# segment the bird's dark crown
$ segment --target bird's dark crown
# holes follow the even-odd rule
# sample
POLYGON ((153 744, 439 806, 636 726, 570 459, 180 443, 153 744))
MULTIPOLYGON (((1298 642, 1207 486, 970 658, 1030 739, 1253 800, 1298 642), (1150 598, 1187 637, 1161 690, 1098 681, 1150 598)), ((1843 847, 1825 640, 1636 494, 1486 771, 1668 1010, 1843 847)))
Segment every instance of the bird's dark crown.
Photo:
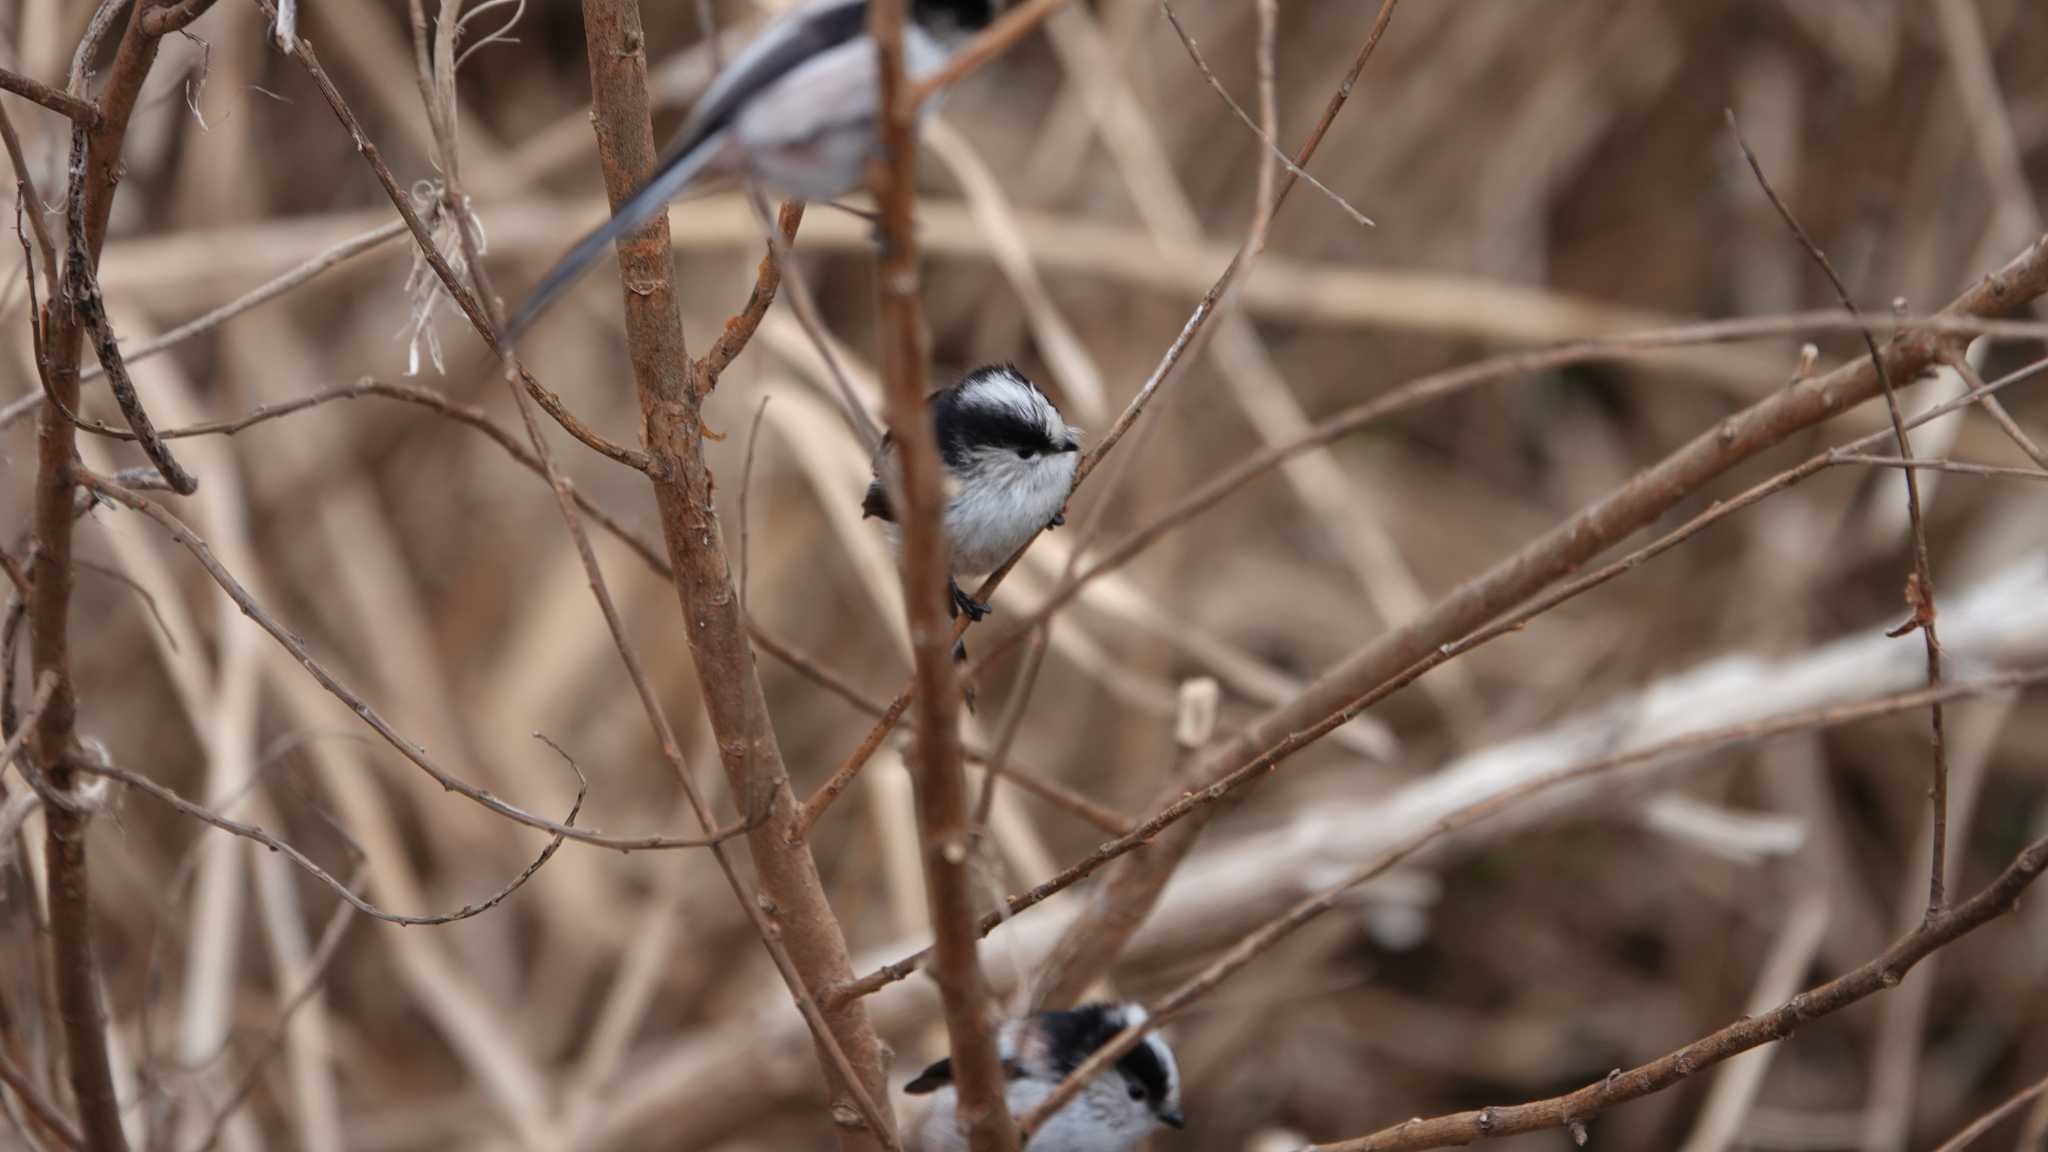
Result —
POLYGON ((934 394, 929 401, 941 454, 949 466, 960 467, 974 449, 1004 449, 1028 457, 1075 451, 1079 445, 1070 432, 1061 435, 1055 427, 1063 427, 1050 403, 1026 376, 1011 365, 991 365, 975 370, 955 386, 934 394))
POLYGON ((915 20, 924 25, 946 25, 965 31, 977 31, 988 26, 1001 6, 1000 0, 912 0, 912 15, 915 20))
MULTIPOLYGON (((1060 1075, 1068 1075, 1135 1020, 1125 1005, 1096 1002, 1063 1011, 1049 1011, 1035 1016, 1033 1023, 1045 1031, 1060 1075)), ((1153 1044, 1141 1043, 1121 1057, 1114 1067, 1130 1084, 1143 1090, 1147 1101, 1155 1107, 1167 1099, 1171 1088, 1169 1073, 1153 1044)))

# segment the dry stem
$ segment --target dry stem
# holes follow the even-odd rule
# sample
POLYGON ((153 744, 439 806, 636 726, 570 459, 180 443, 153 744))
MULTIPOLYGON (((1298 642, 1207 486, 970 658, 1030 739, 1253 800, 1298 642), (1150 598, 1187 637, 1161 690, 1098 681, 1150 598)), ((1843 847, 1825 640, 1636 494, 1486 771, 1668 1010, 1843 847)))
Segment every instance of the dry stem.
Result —
POLYGON ((886 413, 899 467, 893 501, 900 513, 900 563, 915 673, 916 741, 913 769, 926 897, 936 936, 936 974, 946 1022, 960 1128, 973 1152, 1015 1152, 1021 1143, 1004 1099, 1008 1078, 997 1050, 976 943, 970 815, 958 725, 960 695, 947 612, 950 551, 943 528, 945 473, 927 406, 928 352, 922 311, 914 215, 917 109, 906 96, 903 32, 908 15, 907 0, 872 0, 867 14, 879 57, 882 158, 872 167, 871 180, 881 215, 881 262, 878 274, 886 413))

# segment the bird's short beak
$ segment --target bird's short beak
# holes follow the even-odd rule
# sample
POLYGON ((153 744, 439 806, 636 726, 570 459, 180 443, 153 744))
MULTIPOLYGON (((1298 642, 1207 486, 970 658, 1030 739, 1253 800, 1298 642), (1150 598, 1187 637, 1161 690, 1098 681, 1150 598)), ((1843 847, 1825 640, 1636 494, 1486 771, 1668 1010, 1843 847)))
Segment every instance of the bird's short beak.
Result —
POLYGON ((1177 1108, 1168 1110, 1159 1114, 1160 1120, 1166 1125, 1175 1129, 1182 1129, 1185 1124, 1184 1114, 1177 1108))

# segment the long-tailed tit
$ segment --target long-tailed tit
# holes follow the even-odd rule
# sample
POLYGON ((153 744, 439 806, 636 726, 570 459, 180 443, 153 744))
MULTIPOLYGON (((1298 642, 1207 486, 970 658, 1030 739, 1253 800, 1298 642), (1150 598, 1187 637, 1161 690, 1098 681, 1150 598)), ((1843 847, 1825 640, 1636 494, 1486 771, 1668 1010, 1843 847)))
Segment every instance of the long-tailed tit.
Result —
MULTIPOLYGON (((934 393, 927 401, 946 474, 948 495, 942 521, 950 549, 951 592, 954 609, 978 620, 990 610, 959 587, 957 577, 990 573, 1043 529, 1065 523, 1061 511, 1072 489, 1079 457, 1079 438, 1050 400, 1018 369, 1007 364, 978 367, 953 386, 934 393)), ((874 458, 874 476, 863 501, 863 513, 895 524, 888 488, 898 467, 893 439, 885 435, 874 458)))
MULTIPOLYGON (((1030 1152, 1127 1152, 1161 1126, 1183 1127, 1178 1070, 1172 1052, 1155 1032, 1118 1060, 1112 1069, 1092 1081, 1030 1138, 1030 1152)), ((1067 1011, 1050 1011, 1004 1022, 997 1032, 998 1052, 1009 1078, 1004 1100, 1013 1115, 1022 1115, 1041 1103, 1067 1075, 1126 1027, 1146 1020, 1144 1009, 1133 1003, 1093 1003, 1067 1011)), ((965 1152, 968 1146, 958 1127, 958 1101, 949 1060, 939 1060, 906 1085, 906 1093, 932 1095, 932 1103, 916 1135, 918 1152, 965 1152)))
MULTIPOLYGON (((788 198, 829 201, 860 187, 879 141, 877 48, 869 33, 867 0, 805 0, 771 22, 712 82, 673 141, 662 151, 648 184, 616 208, 613 217, 583 239, 545 275, 507 328, 508 337, 525 329, 622 235, 642 225, 688 189, 747 175, 770 191, 788 198)), ((1004 0, 910 0, 910 21, 904 31, 904 65, 913 82, 937 73, 960 45, 991 22, 1004 0)))

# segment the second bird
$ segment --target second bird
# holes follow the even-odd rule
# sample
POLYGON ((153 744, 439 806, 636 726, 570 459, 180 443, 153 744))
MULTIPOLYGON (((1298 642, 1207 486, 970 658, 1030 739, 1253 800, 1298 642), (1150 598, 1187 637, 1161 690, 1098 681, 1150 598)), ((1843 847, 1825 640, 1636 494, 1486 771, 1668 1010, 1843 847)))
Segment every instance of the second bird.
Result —
MULTIPOLYGON (((1043 529, 1064 523, 1061 512, 1074 485, 1080 445, 1078 432, 1067 425, 1056 406, 1021 371, 1007 364, 978 367, 955 385, 932 394, 927 403, 947 478, 943 525, 950 550, 951 592, 954 608, 980 620, 990 609, 962 589, 957 578, 990 573, 1043 529)), ((896 516, 889 493, 899 467, 893 438, 884 436, 874 459, 874 476, 863 501, 864 514, 895 524, 896 516)))

